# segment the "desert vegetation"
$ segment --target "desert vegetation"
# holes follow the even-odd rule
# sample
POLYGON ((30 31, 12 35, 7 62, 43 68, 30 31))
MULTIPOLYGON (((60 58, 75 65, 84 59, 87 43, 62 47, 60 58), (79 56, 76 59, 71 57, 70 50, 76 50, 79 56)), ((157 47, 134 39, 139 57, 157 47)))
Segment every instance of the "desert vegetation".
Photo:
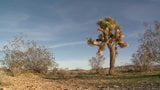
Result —
POLYGON ((152 66, 156 64, 159 64, 160 58, 160 23, 157 21, 155 21, 154 26, 149 24, 145 22, 144 25, 146 30, 145 31, 145 32, 139 40, 140 44, 140 45, 136 53, 133 54, 133 58, 131 59, 133 63, 139 72, 140 71, 148 71, 152 70, 152 66))
POLYGON ((90 65, 92 70, 95 70, 96 73, 100 73, 103 68, 102 64, 103 65, 105 61, 105 58, 102 56, 98 56, 96 57, 92 57, 89 61, 89 65, 90 65))
POLYGON ((144 34, 140 37, 138 50, 133 55, 131 60, 132 64, 120 66, 115 67, 115 60, 118 53, 118 47, 123 48, 128 46, 127 42, 123 41, 124 35, 120 27, 115 20, 110 17, 97 21, 99 33, 98 39, 90 39, 87 41, 89 45, 98 46, 97 56, 91 57, 88 61, 88 63, 91 68, 90 70, 77 69, 71 70, 58 68, 58 65, 53 54, 47 47, 39 45, 34 41, 30 40, 26 40, 23 36, 20 35, 16 36, 6 44, 3 48, 4 57, 1 64, 4 66, 0 68, 0 89, 3 90, 145 90, 143 89, 150 90, 159 90, 160 88, 160 45, 160 23, 156 21, 153 28, 150 24, 145 23, 145 30, 144 34), (110 48, 109 49, 110 55, 110 67, 103 67, 105 60, 103 53, 106 47, 110 48))
POLYGON ((88 40, 88 44, 90 45, 94 45, 99 47, 97 54, 97 55, 102 56, 104 51, 106 47, 107 46, 108 46, 110 53, 110 65, 109 74, 112 74, 110 75, 114 74, 115 68, 114 70, 116 57, 118 53, 117 48, 118 50, 118 44, 121 48, 128 47, 128 43, 124 42, 123 40, 125 36, 122 32, 122 31, 120 27, 114 19, 110 17, 108 17, 103 19, 102 19, 97 22, 98 26, 99 26, 97 30, 99 32, 101 32, 98 37, 98 39, 94 40, 91 38, 88 40))
POLYGON ((57 65, 55 61, 54 62, 55 58, 54 59, 53 55, 46 47, 37 45, 38 44, 34 41, 25 40, 23 36, 16 36, 12 39, 14 40, 9 41, 7 45, 5 45, 3 50, 5 55, 3 62, 4 67, 11 71, 13 74, 14 75, 24 72, 28 71, 33 72, 46 74, 49 69, 53 69, 56 68, 57 65))

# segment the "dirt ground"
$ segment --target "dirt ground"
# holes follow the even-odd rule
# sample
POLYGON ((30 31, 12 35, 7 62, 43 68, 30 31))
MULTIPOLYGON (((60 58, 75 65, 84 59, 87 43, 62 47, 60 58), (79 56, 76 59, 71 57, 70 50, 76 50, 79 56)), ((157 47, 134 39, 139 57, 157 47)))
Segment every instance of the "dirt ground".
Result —
POLYGON ((124 75, 123 73, 123 77, 119 76, 102 76, 99 78, 95 76, 90 77, 86 76, 79 76, 67 78, 55 78, 49 77, 49 79, 47 75, 47 77, 42 75, 30 73, 24 73, 20 75, 14 76, 9 75, 5 72, 4 71, 0 71, 0 90, 133 90, 134 87, 134 90, 160 90, 160 78, 159 74, 146 76, 140 75, 135 76, 131 74, 131 76, 128 75, 124 77, 124 75), (135 84, 135 86, 128 84, 123 84, 126 83, 137 83, 139 82, 142 84, 135 84), (146 83, 151 81, 153 81, 154 83, 154 84, 151 82, 150 84, 146 83), (124 83, 121 83, 122 82, 124 83))
POLYGON ((14 76, 5 75, 7 74, 1 71, 0 74, 0 90, 95 90, 91 87, 83 87, 85 86, 78 84, 80 83, 70 83, 74 81, 72 80, 66 80, 68 81, 62 80, 54 80, 42 78, 41 76, 30 73, 20 75, 16 76, 12 77, 14 76))

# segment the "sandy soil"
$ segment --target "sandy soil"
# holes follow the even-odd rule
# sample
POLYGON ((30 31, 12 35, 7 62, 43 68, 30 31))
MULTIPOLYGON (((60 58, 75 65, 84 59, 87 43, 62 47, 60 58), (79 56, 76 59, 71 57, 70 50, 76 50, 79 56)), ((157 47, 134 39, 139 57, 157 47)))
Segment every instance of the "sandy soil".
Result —
POLYGON ((29 73, 16 76, 15 77, 6 75, 5 73, 1 71, 0 74, 0 79, 1 77, 0 82, 1 82, 0 89, 1 90, 95 90, 91 87, 85 87, 81 84, 77 83, 72 83, 75 81, 73 80, 66 80, 68 81, 62 80, 55 80, 42 78, 41 76, 32 74, 33 73, 29 73))
MULTIPOLYGON (((109 76, 105 79, 95 78, 97 77, 89 78, 83 78, 83 80, 81 76, 81 78, 49 78, 45 76, 33 74, 34 73, 26 73, 16 76, 12 77, 14 76, 9 75, 5 72, 0 70, 0 90, 160 90, 160 86, 159 79, 158 77, 155 77, 157 83, 153 83, 149 84, 148 85, 144 83, 145 84, 136 84, 135 86, 129 85, 131 84, 126 85, 122 83, 119 84, 117 79, 112 78, 108 79, 106 79, 110 77, 109 76), (109 84, 106 83, 108 82, 109 84), (113 84, 111 83, 114 82, 113 84)), ((148 80, 150 79, 143 78, 140 80, 148 80)), ((126 83, 128 79, 126 80, 124 79, 126 82, 123 83, 126 83)), ((137 80, 137 78, 134 79, 137 80)), ((154 78, 150 78, 153 79, 154 79, 154 78)))

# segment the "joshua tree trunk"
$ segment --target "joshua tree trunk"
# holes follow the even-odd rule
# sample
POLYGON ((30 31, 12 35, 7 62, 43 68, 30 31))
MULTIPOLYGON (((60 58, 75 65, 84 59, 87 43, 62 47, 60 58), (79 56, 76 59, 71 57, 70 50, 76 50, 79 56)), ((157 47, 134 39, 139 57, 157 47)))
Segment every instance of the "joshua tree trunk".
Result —
POLYGON ((110 53, 110 62, 109 75, 113 75, 115 70, 115 64, 116 54, 115 45, 113 45, 109 47, 110 53))

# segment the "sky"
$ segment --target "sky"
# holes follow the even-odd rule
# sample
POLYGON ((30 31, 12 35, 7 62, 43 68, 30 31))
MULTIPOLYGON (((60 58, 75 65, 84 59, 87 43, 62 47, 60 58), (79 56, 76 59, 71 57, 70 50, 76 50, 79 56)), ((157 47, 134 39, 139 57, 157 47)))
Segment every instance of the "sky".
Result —
MULTIPOLYGON (((160 5, 160 0, 0 0, 0 50, 10 40, 15 36, 22 33, 26 36, 27 39, 31 40, 35 40, 39 45, 43 45, 49 48, 54 55, 56 60, 55 61, 59 64, 59 68, 80 69, 90 69, 89 65, 88 60, 95 56, 98 48, 96 47, 91 47, 87 45, 87 38, 90 37, 96 38, 98 36, 97 27, 98 27, 96 23, 99 19, 107 17, 113 17, 118 23, 122 28, 123 31, 126 36, 125 39, 129 44, 129 48, 118 49, 119 53, 116 62, 116 66, 123 65, 131 63, 131 57, 133 53, 137 50, 139 44, 138 41, 140 33, 143 34, 144 30, 143 22, 145 21, 151 23, 155 20, 160 20, 160 11, 159 13, 160 5)), ((110 66, 109 65, 109 54, 107 49, 105 53, 106 61, 104 65, 106 67, 110 66)))

